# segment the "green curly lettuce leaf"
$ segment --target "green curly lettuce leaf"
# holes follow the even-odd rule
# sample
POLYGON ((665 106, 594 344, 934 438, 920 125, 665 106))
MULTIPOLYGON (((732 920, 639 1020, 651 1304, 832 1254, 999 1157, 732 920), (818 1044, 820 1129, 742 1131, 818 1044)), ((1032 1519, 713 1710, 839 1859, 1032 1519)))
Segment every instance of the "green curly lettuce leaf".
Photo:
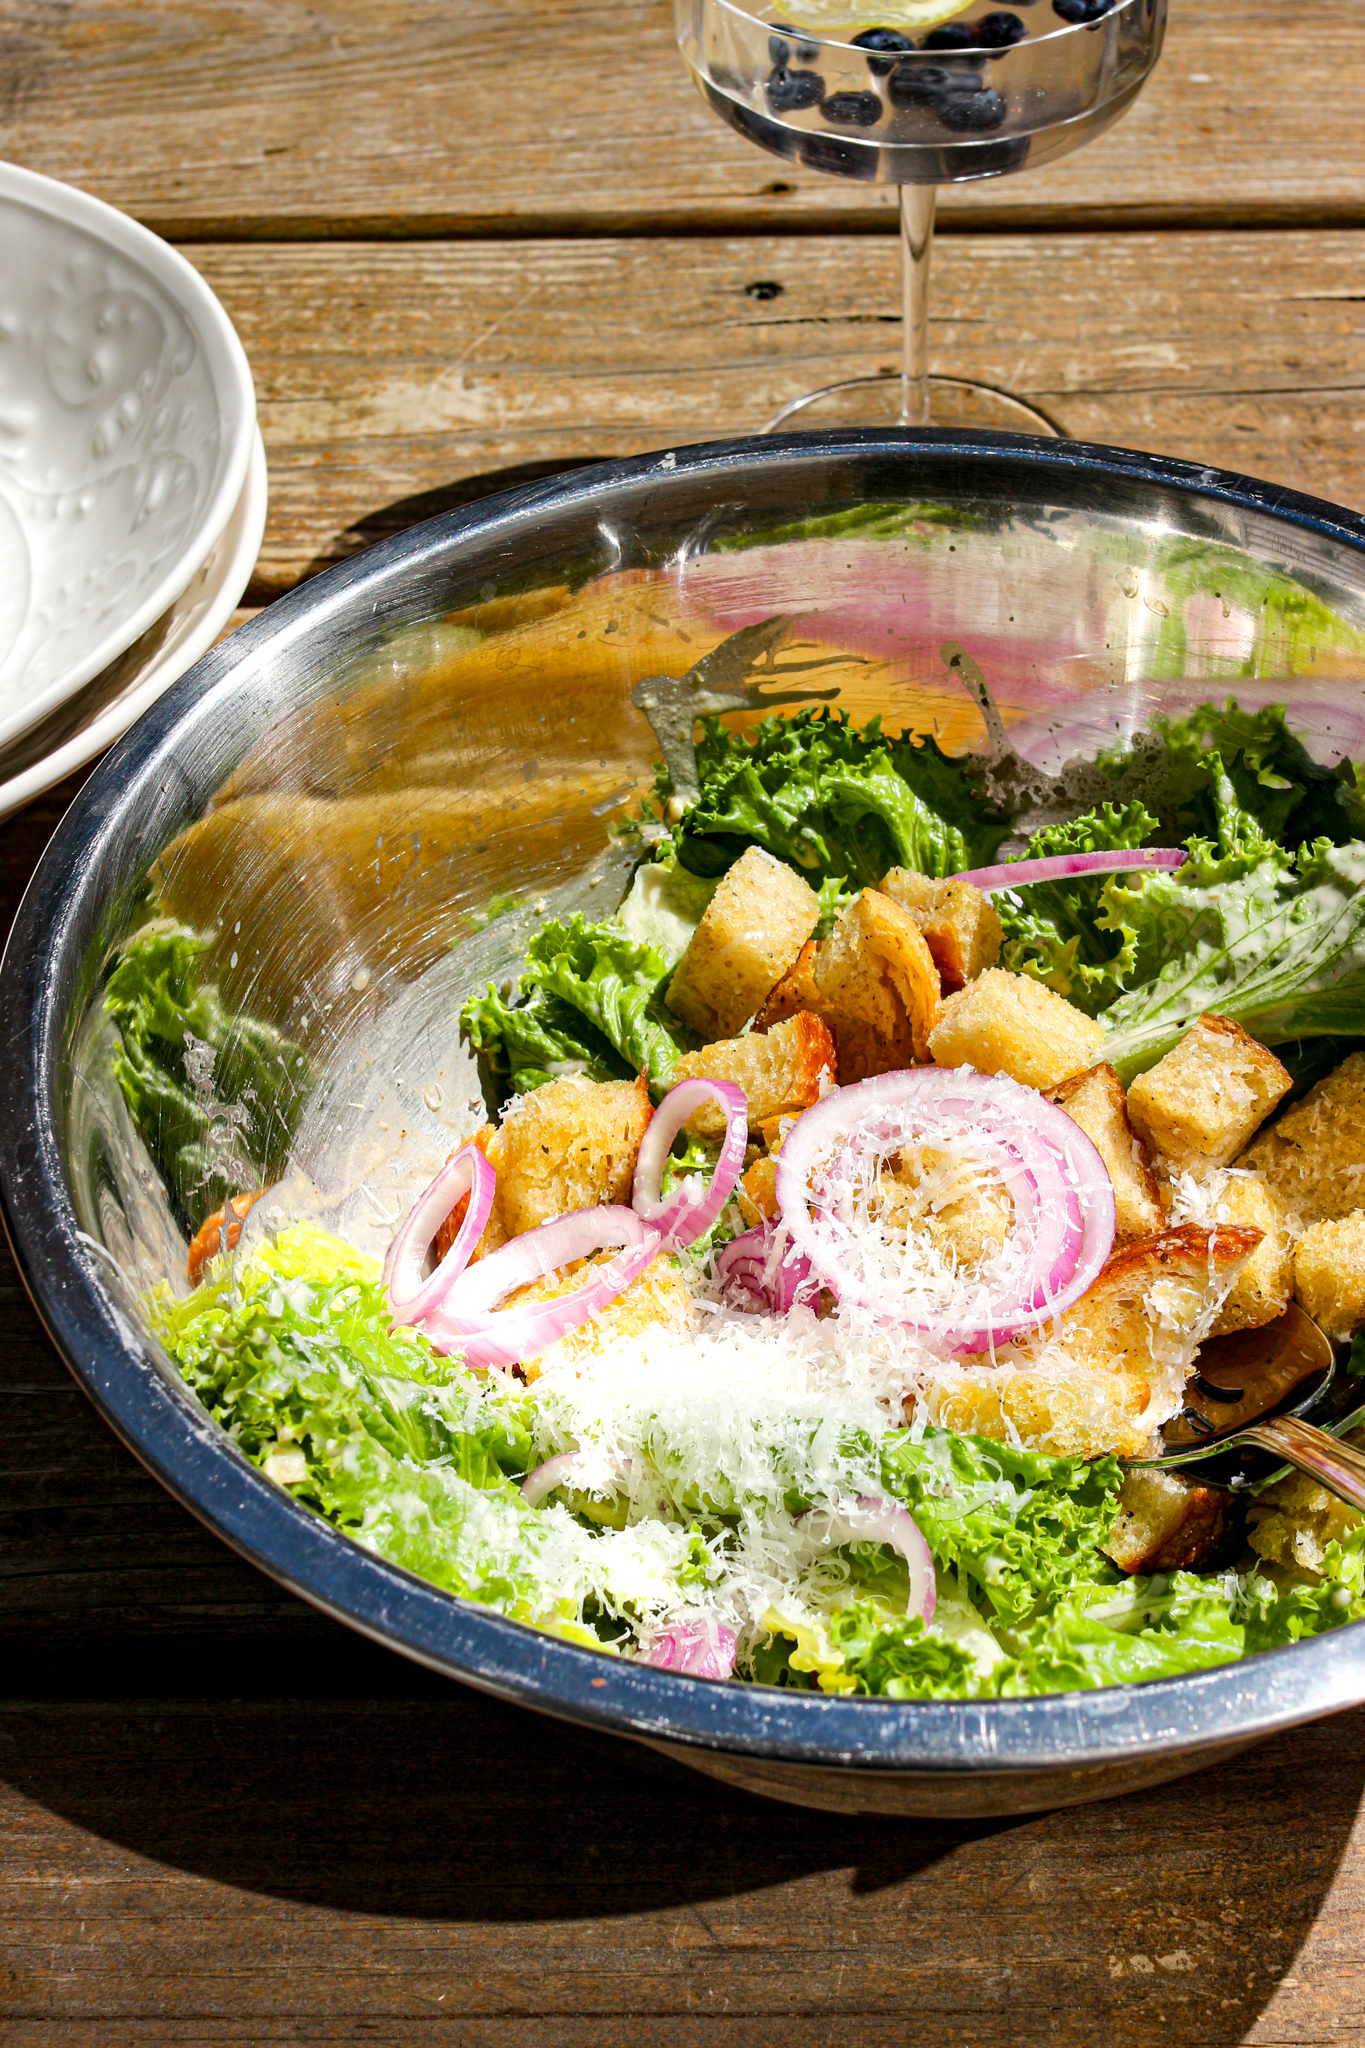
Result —
POLYGON ((104 1006, 119 1032, 113 1068, 128 1110, 162 1178, 175 1213, 189 1235, 230 1195, 279 1179, 314 1074, 303 1048, 267 1022, 229 1009, 204 969, 210 938, 169 920, 145 925, 126 942, 105 987, 104 1006))
MULTIPOLYGON (((879 718, 860 728, 823 709, 770 717, 749 732, 730 732, 715 718, 704 719, 696 752, 700 790, 672 836, 681 866, 698 875, 720 875, 751 845, 759 845, 800 872, 815 888, 832 879, 852 890, 877 884, 890 866, 902 865, 939 877, 990 862, 1006 833, 1006 821, 977 794, 968 760, 944 754, 931 738, 883 735, 879 718)), ((666 771, 660 772, 658 795, 670 793, 666 771)))
POLYGON ((665 1086, 678 1058, 696 1042, 665 1008, 663 996, 673 968, 663 953, 647 940, 636 940, 612 924, 589 925, 577 914, 567 923, 549 919, 530 941, 514 1003, 491 986, 485 996, 470 999, 461 1012, 461 1027, 469 1043, 488 1057, 495 1072, 520 1094, 564 1072, 580 1072, 595 1080, 629 1078, 644 1071, 655 1086, 665 1086))
POLYGON ((1297 1044, 1320 1037, 1350 1038, 1365 1034, 1365 842, 1338 847, 1325 839, 1293 856, 1265 845, 1222 856, 1200 847, 1177 875, 1147 874, 1136 888, 1108 887, 1105 912, 1131 949, 1133 987, 1105 1010, 1100 1019, 1108 1034, 1104 1052, 1126 1081, 1158 1061, 1203 1010, 1230 1016, 1265 1045, 1297 1044))
MULTIPOLYGON (((1014 892, 997 892, 993 900, 1006 934, 1000 963, 1010 971, 1037 979, 1091 1016, 1119 995, 1131 979, 1133 942, 1128 932, 1101 923, 1106 876, 1027 885, 1014 892)), ((1020 859, 1029 860, 1070 853, 1141 849, 1158 830, 1158 820, 1138 801, 1121 808, 1107 803, 1067 824, 1049 826, 1033 835, 1020 859)))

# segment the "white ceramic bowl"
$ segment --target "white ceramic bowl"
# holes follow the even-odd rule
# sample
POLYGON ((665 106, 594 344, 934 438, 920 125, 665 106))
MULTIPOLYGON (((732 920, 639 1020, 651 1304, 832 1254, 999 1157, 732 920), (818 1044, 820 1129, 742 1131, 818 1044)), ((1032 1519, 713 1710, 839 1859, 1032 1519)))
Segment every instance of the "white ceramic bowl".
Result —
POLYGON ((246 355, 221 305, 194 269, 167 244, 119 212, 86 194, 12 165, 0 165, 0 745, 25 731, 106 667, 162 616, 188 585, 232 515, 245 483, 255 430, 255 396, 246 355))

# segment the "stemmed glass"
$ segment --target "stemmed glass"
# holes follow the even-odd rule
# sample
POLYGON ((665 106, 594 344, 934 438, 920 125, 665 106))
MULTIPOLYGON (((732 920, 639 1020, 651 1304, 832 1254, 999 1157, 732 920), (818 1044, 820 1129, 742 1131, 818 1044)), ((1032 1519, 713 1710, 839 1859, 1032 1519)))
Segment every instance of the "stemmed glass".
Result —
POLYGON ((674 0, 676 35, 684 58, 706 101, 740 134, 778 155, 825 174, 899 186, 903 279, 903 361, 899 373, 845 380, 793 398, 767 423, 770 431, 791 424, 961 424, 1055 433, 1047 416, 1004 391, 966 379, 929 376, 927 355, 930 260, 938 185, 1000 176, 1050 162, 1097 136, 1130 106, 1159 57, 1168 0, 973 0, 954 9, 952 0, 891 0, 890 14, 915 19, 937 14, 938 25, 914 34, 880 23, 875 0, 837 0, 841 40, 800 22, 832 17, 832 0, 752 0, 751 11, 730 0, 674 0))

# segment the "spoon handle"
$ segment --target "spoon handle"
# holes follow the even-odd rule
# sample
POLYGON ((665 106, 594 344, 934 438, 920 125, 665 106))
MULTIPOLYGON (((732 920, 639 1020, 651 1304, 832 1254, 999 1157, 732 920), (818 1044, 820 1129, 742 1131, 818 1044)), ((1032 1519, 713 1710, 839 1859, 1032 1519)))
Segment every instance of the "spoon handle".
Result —
POLYGON ((1322 1484, 1353 1507, 1365 1512, 1365 1452, 1296 1417, 1286 1415, 1255 1422, 1241 1431, 1241 1436, 1272 1452, 1322 1484))

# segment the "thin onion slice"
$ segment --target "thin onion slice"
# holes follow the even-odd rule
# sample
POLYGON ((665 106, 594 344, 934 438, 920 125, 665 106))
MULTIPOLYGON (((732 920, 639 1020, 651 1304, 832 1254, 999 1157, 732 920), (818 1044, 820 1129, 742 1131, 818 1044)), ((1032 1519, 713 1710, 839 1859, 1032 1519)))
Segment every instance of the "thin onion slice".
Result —
POLYGON ((738 1180, 747 1147, 747 1097, 736 1084, 705 1078, 683 1080, 666 1095, 651 1118, 639 1150, 632 1189, 632 1206, 637 1214, 659 1232, 664 1249, 679 1249, 693 1243, 717 1222, 738 1180), (709 1101, 718 1102, 726 1118, 725 1137, 709 1185, 689 1173, 666 1198, 661 1195, 662 1174, 673 1142, 690 1116, 709 1101))
POLYGON ((586 1464, 595 1463, 600 1471, 604 1463, 611 1477, 627 1478, 631 1470, 631 1460, 620 1456, 595 1452, 590 1455, 580 1449, 555 1455, 530 1472, 522 1482, 521 1492, 528 1505, 535 1507, 551 1493, 561 1487, 573 1485, 575 1475, 586 1464))
POLYGON ((415 1203, 388 1249, 381 1276, 387 1287, 389 1308, 396 1325, 418 1323, 444 1301, 453 1283, 465 1269, 487 1223, 496 1188, 495 1169, 473 1143, 465 1144, 454 1154, 415 1203), (458 1233, 433 1273, 424 1282, 420 1270, 437 1231, 464 1195, 470 1197, 458 1233))
POLYGON ((958 1352, 975 1353, 1050 1320, 1089 1290, 1111 1250, 1117 1221, 1112 1183, 1097 1150, 1062 1109, 1007 1076, 928 1067, 892 1072, 834 1091, 800 1117, 787 1135, 777 1163, 776 1192, 784 1223, 815 1277, 844 1303, 916 1331, 958 1352), (972 1126, 972 1148, 993 1164, 1015 1205, 1015 1228, 1031 1232, 1034 1250, 1022 1283, 982 1304, 985 1320, 968 1328, 943 1316, 910 1313, 855 1269, 858 1247, 853 1231, 836 1219, 811 1183, 818 1174, 855 1167, 861 1154, 873 1156, 902 1142, 953 1147, 965 1119, 972 1126))
POLYGON ((715 1256, 722 1297, 729 1305, 746 1312, 788 1313, 798 1301, 813 1305, 818 1296, 818 1286, 810 1280, 810 1260, 793 1247, 789 1233, 780 1222, 765 1221, 729 1241, 715 1256))
POLYGON ((952 879, 967 882, 985 894, 1041 883, 1077 879, 1098 874, 1177 869, 1189 858, 1182 849, 1157 848, 1134 850, 1111 849, 1060 855, 1005 863, 960 873, 952 879))
POLYGON ((732 1676, 738 1639, 735 1631, 719 1623, 698 1622, 674 1624, 656 1635, 642 1661, 654 1667, 712 1680, 725 1680, 732 1676))
POLYGON ((634 1211, 621 1206, 602 1206, 573 1212, 512 1239, 458 1276, 439 1307, 424 1318, 423 1329, 438 1352, 463 1351, 468 1366, 505 1370, 541 1352, 591 1318, 638 1278, 661 1249, 661 1238, 634 1211), (619 1246, 621 1255, 589 1273, 578 1287, 565 1294, 503 1310, 496 1306, 506 1295, 596 1251, 619 1246))
POLYGON ((827 1526, 831 1548, 851 1541, 883 1543, 898 1551, 907 1561, 910 1583, 907 1616, 920 1618, 927 1626, 932 1620, 936 1609, 936 1574, 932 1554, 924 1536, 908 1511, 897 1503, 876 1496, 857 1496, 854 1500, 825 1511, 811 1510, 812 1520, 818 1513, 827 1526))

